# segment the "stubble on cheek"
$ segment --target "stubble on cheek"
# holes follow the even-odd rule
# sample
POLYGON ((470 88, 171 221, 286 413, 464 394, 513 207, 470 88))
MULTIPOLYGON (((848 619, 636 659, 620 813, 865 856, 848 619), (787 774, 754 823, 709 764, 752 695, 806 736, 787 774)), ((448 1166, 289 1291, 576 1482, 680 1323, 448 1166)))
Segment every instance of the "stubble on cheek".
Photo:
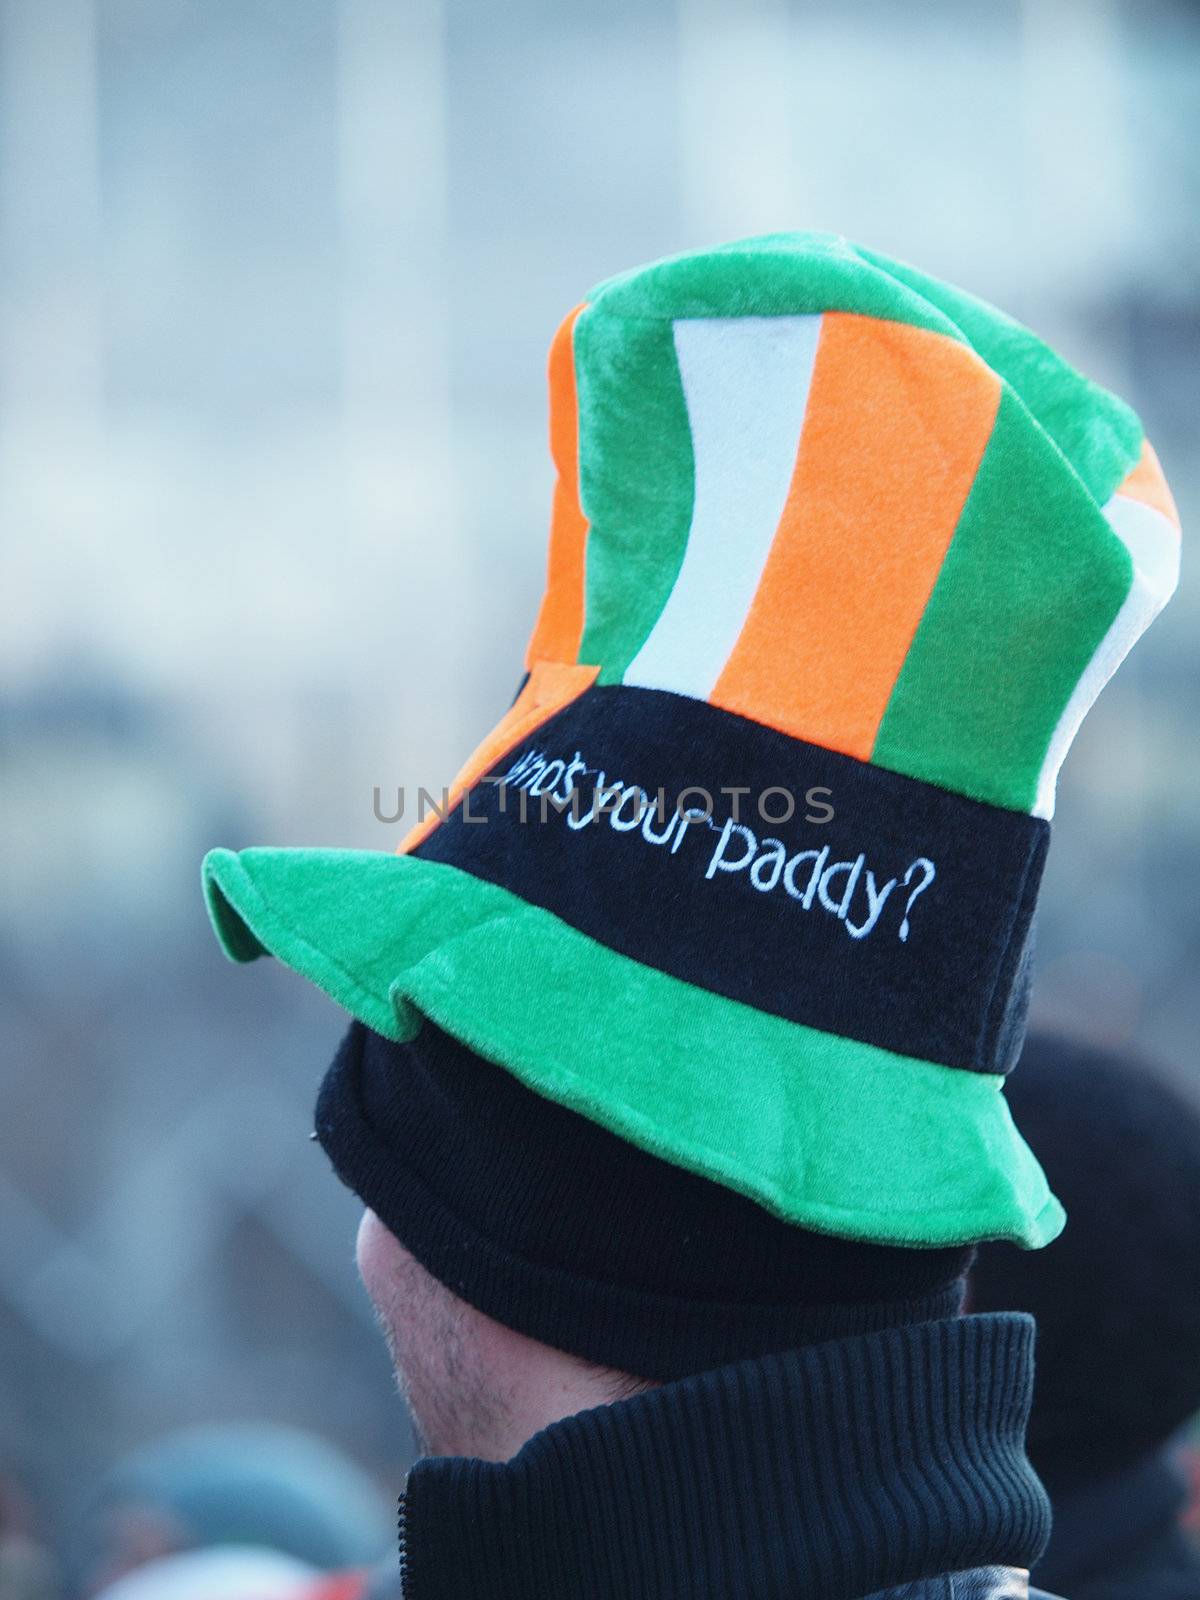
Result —
POLYGON ((487 1451, 492 1440, 502 1437, 512 1418, 507 1398, 497 1392, 479 1346, 476 1313, 435 1280, 405 1251, 383 1284, 376 1282, 371 1285, 376 1311, 392 1360, 398 1391, 410 1414, 419 1452, 423 1455, 478 1455, 487 1451))

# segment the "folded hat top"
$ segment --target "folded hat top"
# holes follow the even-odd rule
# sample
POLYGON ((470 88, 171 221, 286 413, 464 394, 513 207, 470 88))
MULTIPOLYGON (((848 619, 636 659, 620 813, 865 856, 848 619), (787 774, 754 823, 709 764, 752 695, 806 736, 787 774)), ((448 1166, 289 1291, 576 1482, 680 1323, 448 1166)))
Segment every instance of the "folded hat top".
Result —
POLYGON ((550 355, 551 443, 557 469, 547 589, 526 661, 597 666, 599 683, 650 687, 695 697, 794 736, 1000 806, 1050 816, 1058 769, 1080 721, 1113 669, 1173 590, 1178 575, 1179 526, 1167 486, 1132 410, 1070 368, 1032 334, 982 302, 830 235, 786 233, 666 261, 609 281, 561 325, 550 355))
POLYGON ((547 583, 518 698, 455 779, 448 814, 418 820, 396 853, 256 850, 210 854, 205 883, 217 931, 232 957, 278 954, 381 1034, 408 1039, 428 1019, 528 1085, 658 1156, 740 1191, 782 1217, 822 1231, 879 1242, 941 1246, 1003 1236, 1036 1246, 1054 1236, 1063 1219, 999 1092, 1023 1032, 1035 902, 1060 762, 1095 695, 1176 584, 1180 536, 1172 499, 1136 415, 991 306, 837 237, 801 233, 770 236, 663 261, 602 283, 560 327, 550 352, 551 448, 556 468, 547 583), (827 797, 815 812, 742 814, 719 793, 762 799, 776 790, 827 797), (697 818, 682 797, 698 787, 710 802, 697 818))

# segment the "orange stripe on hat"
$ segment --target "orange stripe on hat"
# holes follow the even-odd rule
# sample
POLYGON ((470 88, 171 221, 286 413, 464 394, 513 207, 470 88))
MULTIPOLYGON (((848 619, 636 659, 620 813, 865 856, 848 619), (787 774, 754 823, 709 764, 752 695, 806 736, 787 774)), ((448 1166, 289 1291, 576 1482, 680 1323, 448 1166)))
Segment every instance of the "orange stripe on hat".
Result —
POLYGON ((868 760, 881 719, 943 561, 992 430, 1000 398, 1000 380, 972 351, 948 337, 904 324, 847 313, 826 313, 791 487, 764 570, 742 630, 709 698, 711 703, 832 749, 868 760))
POLYGON ((574 328, 579 315, 586 308, 583 304, 570 313, 558 329, 551 346, 548 365, 550 400, 550 449, 558 474, 553 497, 547 576, 547 585, 526 655, 527 669, 540 659, 567 662, 577 661, 584 623, 585 554, 588 525, 579 500, 579 423, 574 361, 574 328))
POLYGON ((1180 520, 1176 505, 1153 448, 1147 439, 1143 444, 1140 461, 1114 491, 1117 495, 1140 502, 1160 512, 1172 522, 1176 529, 1180 529, 1180 520))
POLYGON ((529 734, 590 687, 598 675, 600 668, 540 660, 533 666, 523 688, 506 714, 472 753, 449 788, 446 806, 433 809, 409 830, 397 848, 396 854, 405 854, 419 845, 462 800, 484 774, 529 734))

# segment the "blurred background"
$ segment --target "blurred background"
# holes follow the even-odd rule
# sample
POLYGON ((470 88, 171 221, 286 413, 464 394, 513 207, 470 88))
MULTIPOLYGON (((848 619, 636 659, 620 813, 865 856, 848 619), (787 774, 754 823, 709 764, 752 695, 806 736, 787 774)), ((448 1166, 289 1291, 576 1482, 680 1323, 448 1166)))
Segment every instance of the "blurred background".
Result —
MULTIPOLYGON (((544 357, 553 327, 595 281, 638 261, 751 232, 813 226, 845 233, 998 301, 1141 410, 1189 525, 1200 515, 1200 5, 1153 0, 607 0, 555 0, 0 0, 0 838, 0 1470, 17 1473, 66 1547, 86 1488, 120 1454, 182 1424, 233 1419, 310 1427, 345 1449, 390 1494, 400 1483, 411 1441, 351 1258, 357 1210, 308 1139, 313 1094, 342 1027, 332 1005, 270 962, 238 973, 220 957, 200 904, 197 865, 210 844, 390 844, 396 786, 440 788, 511 698, 541 586, 551 475, 544 439, 544 357)), ((1134 1043, 1192 1086, 1200 1024, 1200 696, 1200 571, 1186 560, 1181 592, 1100 701, 1068 760, 1041 913, 1038 1016, 1108 1044, 1134 1043)))

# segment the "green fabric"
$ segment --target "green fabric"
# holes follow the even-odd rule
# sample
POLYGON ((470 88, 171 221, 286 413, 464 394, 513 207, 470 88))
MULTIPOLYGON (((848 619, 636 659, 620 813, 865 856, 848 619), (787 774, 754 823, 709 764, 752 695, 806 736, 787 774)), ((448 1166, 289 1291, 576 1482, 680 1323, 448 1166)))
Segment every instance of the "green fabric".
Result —
POLYGON ((579 660, 601 666, 600 683, 618 683, 656 622, 676 579, 687 542, 693 507, 693 464, 691 435, 670 322, 646 321, 630 325, 597 307, 582 311, 575 326, 574 345, 580 428, 580 501, 588 522, 586 615, 579 660))
POLYGON ((806 1028, 719 997, 620 956, 510 893, 444 864, 374 852, 255 849, 211 852, 204 864, 205 893, 226 953, 242 962, 268 951, 320 986, 366 1024, 393 1038, 411 1038, 424 1014, 545 1096, 572 1107, 649 1151, 747 1194, 777 1214, 815 1229, 881 1242, 934 1246, 1001 1236, 1035 1248, 1057 1235, 1064 1218, 1038 1166, 1011 1123, 998 1078, 946 1068, 806 1028))
POLYGON ((872 762, 993 804, 1028 811, 1034 804, 1042 761, 1061 712, 1132 586, 1132 564, 1127 550, 1075 478, 1064 472, 1057 449, 1028 419, 1019 400, 1005 390, 992 436, 958 527, 885 711, 871 756, 872 762))
POLYGON ((716 249, 674 256, 605 281, 589 295, 589 306, 611 317, 662 319, 816 314, 841 310, 900 321, 964 339, 954 320, 923 295, 871 261, 854 244, 837 236, 812 231, 768 235, 736 241, 716 249))

